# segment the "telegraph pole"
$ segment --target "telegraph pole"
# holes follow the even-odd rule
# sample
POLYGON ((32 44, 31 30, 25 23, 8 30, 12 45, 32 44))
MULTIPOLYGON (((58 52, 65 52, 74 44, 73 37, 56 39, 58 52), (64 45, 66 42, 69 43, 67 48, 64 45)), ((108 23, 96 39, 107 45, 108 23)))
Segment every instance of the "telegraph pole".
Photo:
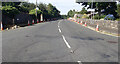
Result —
POLYGON ((92 16, 93 10, 92 12, 93 4, 93 0, 92 0, 91 7, 91 19, 92 21, 92 16))
POLYGON ((36 1, 36 19, 37 17, 37 0, 36 1))
POLYGON ((91 5, 91 22, 94 23, 94 16, 93 5, 93 0, 92 0, 91 5), (93 17, 92 15, 93 13, 93 17))

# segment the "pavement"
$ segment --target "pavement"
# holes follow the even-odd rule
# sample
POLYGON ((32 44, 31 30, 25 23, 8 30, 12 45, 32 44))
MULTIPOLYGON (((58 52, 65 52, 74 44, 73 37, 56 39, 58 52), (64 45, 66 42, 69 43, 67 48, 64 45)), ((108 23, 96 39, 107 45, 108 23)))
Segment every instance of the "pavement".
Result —
POLYGON ((10 30, 2 32, 2 61, 5 62, 79 62, 77 63, 86 62, 118 62, 118 38, 113 36, 105 35, 94 31, 78 24, 77 24, 74 22, 66 20, 56 20, 58 21, 54 21, 42 23, 30 26, 23 27, 12 30, 10 30))

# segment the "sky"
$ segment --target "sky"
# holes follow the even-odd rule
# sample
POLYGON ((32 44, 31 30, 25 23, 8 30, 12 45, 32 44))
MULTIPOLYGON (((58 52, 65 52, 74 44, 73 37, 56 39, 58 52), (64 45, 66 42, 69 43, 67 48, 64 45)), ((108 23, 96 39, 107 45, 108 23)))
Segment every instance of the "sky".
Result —
MULTIPOLYGON (((74 10, 79 11, 81 10, 83 6, 81 6, 81 4, 76 3, 75 0, 38 0, 38 4, 39 3, 41 2, 46 4, 50 3, 55 6, 56 6, 56 7, 61 13, 59 14, 68 14, 66 13, 70 10, 76 9, 74 10)), ((35 0, 28 0, 29 2, 34 3, 37 1, 35 0)))

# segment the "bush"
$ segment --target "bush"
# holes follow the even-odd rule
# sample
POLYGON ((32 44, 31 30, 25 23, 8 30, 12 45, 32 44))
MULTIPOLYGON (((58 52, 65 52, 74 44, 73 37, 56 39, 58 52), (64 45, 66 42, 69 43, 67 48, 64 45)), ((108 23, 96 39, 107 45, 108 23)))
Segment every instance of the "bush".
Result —
POLYGON ((117 18, 119 19, 115 19, 118 21, 120 21, 120 18, 117 18))
POLYGON ((106 15, 103 15, 99 16, 98 14, 94 16, 94 19, 100 19, 105 18, 106 15))
POLYGON ((99 19, 104 18, 106 17, 106 15, 103 15, 99 17, 101 18, 99 19))
POLYGON ((99 19, 99 15, 95 15, 94 18, 95 19, 99 19))
POLYGON ((83 18, 87 18, 89 17, 85 14, 81 17, 83 18))

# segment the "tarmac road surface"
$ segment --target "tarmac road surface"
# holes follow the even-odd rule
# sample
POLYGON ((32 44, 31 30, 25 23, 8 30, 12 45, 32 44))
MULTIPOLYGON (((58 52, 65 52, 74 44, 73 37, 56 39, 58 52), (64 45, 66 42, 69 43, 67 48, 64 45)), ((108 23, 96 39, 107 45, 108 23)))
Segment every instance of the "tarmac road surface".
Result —
POLYGON ((5 62, 118 62, 118 38, 116 37, 105 35, 99 33, 91 30, 87 28, 73 22, 66 20, 57 20, 55 21, 47 22, 43 23, 35 24, 37 25, 23 27, 12 30, 2 32, 2 61, 5 62))

